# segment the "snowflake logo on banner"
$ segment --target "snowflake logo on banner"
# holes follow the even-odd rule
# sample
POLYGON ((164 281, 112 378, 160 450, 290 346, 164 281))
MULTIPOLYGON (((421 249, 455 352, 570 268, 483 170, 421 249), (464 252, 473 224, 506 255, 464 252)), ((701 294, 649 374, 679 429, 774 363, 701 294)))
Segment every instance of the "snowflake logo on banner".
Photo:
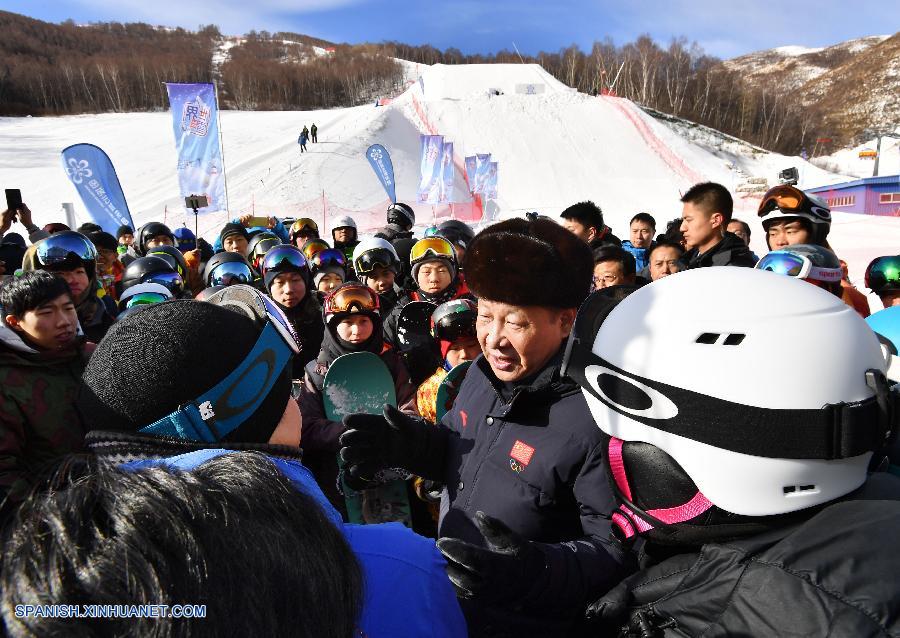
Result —
POLYGON ((193 100, 186 102, 183 107, 181 126, 183 131, 188 131, 192 134, 203 137, 207 135, 210 122, 211 112, 210 107, 205 104, 198 97, 193 100))
POLYGON ((93 173, 87 160, 78 160, 74 158, 70 158, 67 163, 66 172, 73 183, 77 184, 81 184, 84 179, 92 177, 93 173))
POLYGON ((380 149, 376 148, 371 151, 370 156, 374 161, 379 162, 382 160, 383 154, 380 149))

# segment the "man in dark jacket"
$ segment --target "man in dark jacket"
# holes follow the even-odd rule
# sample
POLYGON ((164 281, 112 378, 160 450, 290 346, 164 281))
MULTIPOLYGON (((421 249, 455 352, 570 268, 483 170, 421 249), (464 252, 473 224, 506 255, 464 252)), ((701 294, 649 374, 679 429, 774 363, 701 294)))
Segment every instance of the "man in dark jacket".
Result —
POLYGON ((900 535, 900 479, 883 471, 868 474, 868 468, 887 467, 883 445, 898 428, 900 391, 889 386, 879 341, 851 309, 827 292, 787 277, 771 277, 758 270, 704 268, 669 277, 636 291, 615 306, 596 293, 581 307, 563 369, 581 385, 598 427, 603 432, 611 482, 620 506, 611 518, 624 547, 642 537, 641 570, 590 606, 601 636, 899 636, 900 556, 891 544, 876 541, 900 535), (803 372, 785 377, 777 360, 759 356, 757 345, 778 341, 787 325, 792 336, 779 353, 784 362, 804 361, 803 372))
POLYGON ((588 244, 592 250, 607 245, 621 246, 621 240, 613 234, 610 227, 605 225, 602 210, 593 201, 583 201, 568 207, 560 215, 563 220, 563 226, 588 244))
POLYGON ((752 253, 744 242, 735 235, 725 230, 732 216, 733 200, 726 187, 716 183, 707 182, 694 185, 680 198, 683 203, 682 222, 680 229, 683 234, 687 250, 682 259, 686 269, 713 266, 734 266, 753 267, 755 263, 752 253))
POLYGON ((386 408, 384 416, 352 415, 344 419, 348 430, 341 439, 346 478, 362 487, 382 467, 403 467, 420 476, 447 484, 442 498, 438 545, 448 560, 448 572, 463 603, 471 636, 540 636, 579 635, 582 612, 578 605, 620 581, 624 553, 610 542, 610 513, 615 505, 606 476, 601 436, 573 382, 560 373, 561 352, 577 308, 589 290, 593 263, 588 245, 546 217, 533 220, 514 219, 491 226, 476 236, 464 259, 468 282, 479 299, 476 329, 483 354, 472 364, 454 404, 437 428, 386 408))

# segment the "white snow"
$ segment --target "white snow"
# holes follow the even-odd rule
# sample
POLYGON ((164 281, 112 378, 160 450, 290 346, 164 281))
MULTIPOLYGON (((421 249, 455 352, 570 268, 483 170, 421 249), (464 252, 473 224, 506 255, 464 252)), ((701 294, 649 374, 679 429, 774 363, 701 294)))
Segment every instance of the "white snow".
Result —
MULTIPOLYGON (((418 66, 422 78, 386 107, 367 106, 310 112, 222 112, 221 120, 231 217, 244 212, 325 219, 351 213, 364 230, 383 225, 387 198, 363 154, 370 144, 382 143, 392 154, 399 200, 414 203, 419 174, 420 135, 433 129, 455 143, 456 156, 490 152, 499 164, 499 198, 486 207, 493 219, 537 211, 553 216, 574 202, 590 198, 601 206, 613 231, 626 236, 628 220, 638 211, 651 211, 660 226, 681 214, 680 194, 700 179, 721 182, 734 191, 752 178, 774 185, 778 171, 791 166, 801 167, 801 186, 814 186, 846 179, 795 158, 777 155, 683 120, 663 123, 625 99, 583 95, 568 89, 536 65, 418 66), (316 123, 320 142, 301 155, 296 141, 301 127, 316 123), (537 96, 515 93, 518 84, 543 84, 546 90, 537 96), (488 89, 499 89, 504 94, 488 96, 488 89)), ((0 181, 8 188, 20 188, 39 225, 62 219, 61 202, 73 202, 80 222, 87 219, 83 206, 60 165, 59 150, 72 143, 91 142, 106 150, 115 165, 136 224, 162 219, 172 226, 195 223, 192 215, 185 214, 175 172, 176 156, 169 112, 0 119, 0 181)), ((850 263, 851 277, 860 284, 866 264, 877 255, 897 252, 900 241, 900 220, 836 214, 831 240, 838 253, 850 263)), ((765 252, 763 233, 756 219, 757 199, 737 197, 735 214, 753 227, 753 248, 759 255, 765 252)), ((200 230, 212 237, 228 216, 222 213, 200 217, 200 230)), ((458 202, 470 201, 463 176, 458 171, 453 194, 458 202)), ((433 207, 414 205, 420 224, 431 223, 433 207)))
MULTIPOLYGON (((877 140, 873 139, 853 148, 842 149, 828 155, 811 158, 811 163, 827 171, 834 171, 857 178, 873 176, 875 161, 870 158, 860 158, 859 153, 863 151, 875 151, 877 147, 877 140)), ((881 153, 878 169, 880 176, 900 174, 900 126, 898 126, 893 137, 886 136, 882 138, 881 153)))
POLYGON ((786 45, 788 46, 777 47, 771 50, 784 56, 789 56, 791 57, 815 53, 823 50, 823 47, 813 47, 813 48, 794 45, 786 45))

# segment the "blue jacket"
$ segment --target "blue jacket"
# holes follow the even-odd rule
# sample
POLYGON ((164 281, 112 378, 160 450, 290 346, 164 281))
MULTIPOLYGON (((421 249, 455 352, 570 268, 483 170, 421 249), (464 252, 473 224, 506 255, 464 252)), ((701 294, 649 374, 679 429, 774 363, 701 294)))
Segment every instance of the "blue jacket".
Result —
POLYGON ((648 265, 649 255, 652 246, 649 248, 638 248, 632 245, 630 241, 626 240, 621 243, 622 248, 634 256, 636 264, 636 272, 640 272, 642 270, 648 265))
MULTIPOLYGON (((342 532, 360 562, 366 585, 360 628, 368 638, 385 637, 463 637, 467 635, 466 624, 445 570, 446 563, 432 540, 419 536, 399 523, 360 526, 343 523, 339 514, 329 503, 307 468, 295 461, 270 457, 270 459, 296 487, 319 503, 323 511, 342 532)), ((170 457, 126 463, 122 467, 132 469, 156 465, 164 465, 183 470, 190 470, 213 458, 233 451, 221 449, 205 449, 170 457)))

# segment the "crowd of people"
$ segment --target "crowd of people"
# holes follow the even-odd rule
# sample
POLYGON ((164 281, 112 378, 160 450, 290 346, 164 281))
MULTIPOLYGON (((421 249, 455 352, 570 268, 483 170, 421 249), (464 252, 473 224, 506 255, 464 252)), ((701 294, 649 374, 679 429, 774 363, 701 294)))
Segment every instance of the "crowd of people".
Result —
POLYGON ((899 560, 887 540, 900 532, 899 367, 900 255, 877 257, 866 270, 866 285, 886 306, 874 315, 828 243, 831 214, 824 202, 792 185, 776 186, 762 197, 755 224, 732 218, 732 195, 720 184, 701 182, 682 195, 682 215, 659 233, 651 212, 635 213, 622 242, 592 201, 572 204, 558 220, 534 213, 475 229, 450 219, 417 233, 415 211, 401 201, 388 207, 384 227, 362 238, 351 216, 331 220, 329 238, 311 218, 239 217, 224 225, 213 243, 156 221, 110 233, 95 224, 34 226, 28 206, 4 211, 0 225, 0 522, 3 526, 0 615, 9 635, 591 636, 778 635, 900 635, 899 560), (390 375, 395 400, 378 411, 333 418, 329 371, 342 356, 374 354, 390 375), (16 611, 22 605, 206 605, 205 618, 87 618, 16 611), (749 248, 750 231, 761 226, 770 252, 758 258, 749 248), (375 500, 389 484, 408 509, 375 500))

